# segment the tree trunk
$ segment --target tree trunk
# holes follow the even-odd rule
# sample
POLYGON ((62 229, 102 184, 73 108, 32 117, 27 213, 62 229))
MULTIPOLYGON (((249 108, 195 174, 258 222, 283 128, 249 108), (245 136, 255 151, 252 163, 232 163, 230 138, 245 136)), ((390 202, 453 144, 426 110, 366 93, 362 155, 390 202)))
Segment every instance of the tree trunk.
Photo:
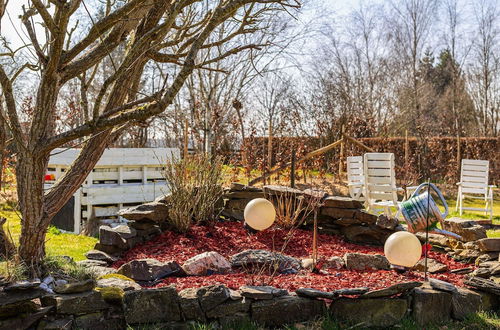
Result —
POLYGON ((22 216, 21 222, 22 226, 19 249, 19 256, 27 265, 31 265, 41 260, 45 256, 44 248, 46 229, 50 223, 51 219, 47 215, 44 208, 44 195, 43 182, 48 160, 48 155, 41 155, 36 151, 27 151, 21 151, 18 155, 16 170, 17 184, 17 191, 20 209, 22 216))

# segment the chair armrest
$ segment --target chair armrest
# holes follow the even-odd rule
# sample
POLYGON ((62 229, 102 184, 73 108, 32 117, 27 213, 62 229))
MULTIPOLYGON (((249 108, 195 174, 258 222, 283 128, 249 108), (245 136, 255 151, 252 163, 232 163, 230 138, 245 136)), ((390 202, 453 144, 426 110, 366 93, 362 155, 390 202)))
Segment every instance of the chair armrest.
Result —
POLYGON ((461 185, 463 183, 461 182, 457 182, 456 185, 461 185))
POLYGON ((361 183, 349 183, 348 181, 347 185, 350 186, 362 186, 365 184, 361 183))

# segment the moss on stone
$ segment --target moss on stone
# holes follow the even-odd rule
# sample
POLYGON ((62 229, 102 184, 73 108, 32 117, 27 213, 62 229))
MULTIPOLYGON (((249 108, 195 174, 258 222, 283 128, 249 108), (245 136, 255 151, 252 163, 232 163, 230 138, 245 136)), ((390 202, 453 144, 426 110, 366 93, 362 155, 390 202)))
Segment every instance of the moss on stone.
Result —
POLYGON ((98 279, 106 279, 115 278, 128 281, 135 282, 134 280, 124 275, 115 273, 111 273, 113 274, 106 274, 99 277, 98 279))
POLYGON ((105 301, 112 303, 118 303, 122 301, 125 293, 123 289, 116 287, 97 287, 95 290, 101 293, 102 296, 105 301))

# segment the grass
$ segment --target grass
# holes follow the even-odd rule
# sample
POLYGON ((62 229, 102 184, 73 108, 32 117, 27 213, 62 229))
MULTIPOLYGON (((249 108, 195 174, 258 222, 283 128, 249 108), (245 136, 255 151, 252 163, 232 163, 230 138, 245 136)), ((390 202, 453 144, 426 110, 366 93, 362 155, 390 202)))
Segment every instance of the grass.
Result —
MULTIPOLYGON (((46 236, 46 250, 47 256, 68 256, 77 261, 86 259, 84 254, 88 251, 91 250, 97 241, 96 238, 68 233, 63 233, 54 227, 50 227, 46 236)), ((18 244, 19 237, 21 232, 21 226, 20 219, 17 213, 11 210, 0 210, 0 217, 4 217, 8 219, 4 229, 11 234, 15 244, 18 244)))

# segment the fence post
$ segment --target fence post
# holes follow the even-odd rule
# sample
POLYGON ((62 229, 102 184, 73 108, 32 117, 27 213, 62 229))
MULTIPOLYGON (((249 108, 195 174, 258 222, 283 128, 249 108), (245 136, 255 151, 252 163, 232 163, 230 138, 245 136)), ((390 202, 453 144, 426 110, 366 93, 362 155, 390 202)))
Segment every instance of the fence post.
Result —
POLYGON ((344 151, 345 142, 344 139, 344 125, 342 125, 341 130, 341 141, 340 148, 339 167, 339 180, 342 180, 343 167, 344 151))

